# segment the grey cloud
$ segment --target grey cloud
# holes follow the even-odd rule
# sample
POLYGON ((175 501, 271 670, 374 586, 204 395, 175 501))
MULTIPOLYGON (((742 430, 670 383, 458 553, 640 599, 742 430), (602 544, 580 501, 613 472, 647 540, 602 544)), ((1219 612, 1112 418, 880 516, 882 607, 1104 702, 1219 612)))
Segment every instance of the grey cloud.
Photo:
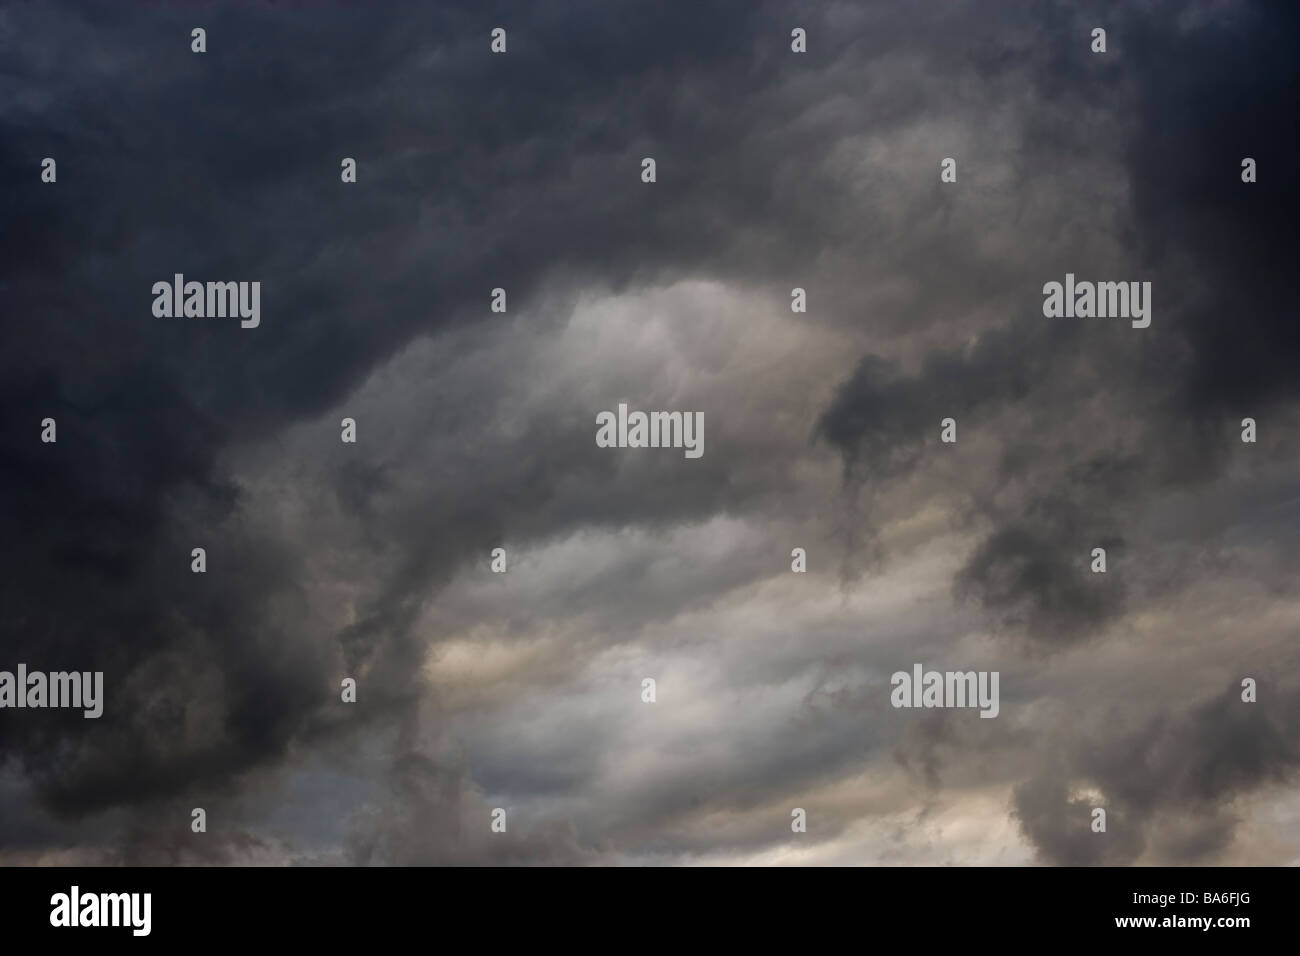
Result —
MULTIPOLYGON (((981 785, 1012 789, 1024 834, 1048 861, 1093 861, 1099 849, 1071 827, 1070 780, 1091 779, 1116 801, 1115 825, 1143 835, 1105 858, 1212 857, 1232 844, 1232 798, 1289 779, 1292 714, 1195 711, 1207 747, 1179 746, 1165 725, 1142 723, 1156 744, 1119 732, 1091 748, 1069 727, 1052 732, 1061 763, 1038 774, 1013 708, 997 730, 903 721, 872 695, 905 645, 968 660, 989 627, 1030 639, 1019 704, 1062 694, 1052 667, 1087 668, 1077 655, 1215 582, 1251 570, 1283 602, 1292 478, 1283 424, 1294 411, 1285 302, 1296 203, 1280 157, 1292 156, 1293 13, 1230 8, 1175 30, 1173 7, 1101 6, 1116 54, 1105 62, 1085 52, 1090 12, 1065 4, 907 6, 702 3, 680 7, 579 2, 523 11, 507 3, 298 13, 269 7, 123 13, 45 6, 2 13, 0 286, 15 320, 0 328, 0 533, 24 544, 0 557, 4 660, 106 670, 109 709, 94 730, 56 713, 0 722, 0 744, 22 785, 0 788, 0 818, 37 821, 26 835, 4 831, 6 850, 98 853, 115 862, 597 862, 767 851, 787 837, 782 801, 900 773, 938 807, 981 785), (615 698, 593 693, 585 727, 563 705, 575 682, 693 652, 700 695, 755 712, 716 714, 713 750, 671 715, 631 739, 615 698), (699 462, 597 454, 590 416, 622 398, 705 406, 710 449, 699 462), (1154 275, 1158 308, 1150 333, 1042 319, 1038 287, 1066 271, 1154 275), (264 320, 256 331, 149 315, 149 285, 178 271, 200 279, 261 279, 264 320), (951 558, 910 602, 849 624, 832 612, 938 546, 951 558), (489 637, 519 658, 440 701, 425 670, 440 648, 466 642, 488 657, 489 637), (247 804, 210 848, 148 820, 212 799, 247 804), (473 576, 495 544, 574 563, 563 571, 517 564, 496 593, 473 576), (283 842, 252 795, 302 786, 310 818, 283 842), (349 787, 315 768, 383 743, 349 787), (483 817, 495 797, 517 801, 509 835, 496 840, 483 817), (814 571, 787 593, 789 547, 807 542, 814 571), (629 316, 571 329, 589 295, 629 316), (1231 426, 1249 412, 1265 421, 1260 445, 1242 451, 1231 426), (336 692, 343 673, 362 678, 363 704, 341 713, 336 692), (665 771, 617 764, 650 737, 665 771), (1243 188, 1235 173, 1242 149, 1260 154, 1261 183, 1243 188), (598 550, 625 532, 604 570, 586 567, 582 535, 598 550), (339 444, 336 412, 359 415, 361 445, 339 444), (959 419, 956 454, 939 456, 938 420, 959 419), (937 159, 958 155, 961 188, 939 186, 937 159), (191 55, 186 37, 197 16, 209 29, 209 53, 191 55), (810 28, 809 55, 787 55, 791 23, 810 28), (1112 549, 1106 580, 1086 572, 1089 549, 1112 549), (508 56, 487 53, 488 29, 509 27, 508 56), (788 313, 791 286, 810 289, 810 314, 788 313), (43 155, 59 158, 57 187, 36 181, 43 155), (509 288, 509 317, 487 311, 493 287, 509 288), (343 155, 361 162, 356 186, 337 182, 343 155), (637 181, 641 156, 659 159, 659 183, 637 181), (59 418, 58 445, 36 441, 45 415, 59 418), (188 553, 207 546, 209 574, 189 574, 188 553), (515 718, 539 728, 504 747, 515 718), (1135 753, 1156 776, 1132 774, 1135 753)), ((815 840, 845 840, 860 817, 906 810, 911 796, 889 788, 827 809, 815 840)))

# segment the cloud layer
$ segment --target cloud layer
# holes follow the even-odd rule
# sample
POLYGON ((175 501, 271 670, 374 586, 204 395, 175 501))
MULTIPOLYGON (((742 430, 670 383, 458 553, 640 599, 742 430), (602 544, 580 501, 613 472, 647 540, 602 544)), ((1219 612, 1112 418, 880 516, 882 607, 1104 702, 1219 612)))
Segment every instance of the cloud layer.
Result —
POLYGON ((1295 267, 1295 10, 1242 4, 792 4, 571 4, 296 10, 267 5, 104 12, 54 4, 0 11, 1 234, 0 507, 0 666, 105 671, 106 714, 0 710, 0 861, 24 863, 723 864, 1293 863, 1300 859, 1297 526, 1295 267), (889 674, 912 666, 1001 671, 1001 715, 890 707, 889 674), (1153 282, 1153 324, 1044 318, 1041 287, 1065 276, 1153 282), (703 411, 706 454, 595 447, 595 414, 618 406, 703 411), (190 279, 261 281, 262 323, 153 317, 151 285, 180 271, 190 279), (342 157, 357 158, 358 182, 339 182, 342 157), (1090 832, 1093 806, 1108 808, 1108 832, 1090 832), (487 46, 494 26, 509 31, 505 56, 487 46), (208 53, 190 52, 192 27, 207 29, 208 53), (339 442, 341 418, 356 419, 357 444, 339 442), (789 51, 794 26, 808 30, 808 53, 789 51), (1240 701, 1241 678, 1258 680, 1258 703, 1240 701), (1258 420, 1259 442, 1240 442, 1242 418, 1258 420), (44 156, 58 160, 57 184, 39 181, 44 156), (58 420, 58 443, 39 442, 44 417, 58 420), (1108 53, 1088 49, 1096 25, 1108 29, 1108 53), (939 182, 942 158, 957 159, 958 182, 939 182), (794 547, 807 549, 808 574, 790 573, 794 547), (1258 183, 1240 181, 1242 157, 1258 161, 1258 183), (1107 549, 1107 574, 1088 570, 1094 547, 1107 549), (190 573, 190 549, 202 546, 208 573, 190 573), (338 699, 346 676, 359 681, 355 705, 338 699), (794 807, 808 811, 808 833, 790 832, 794 807), (644 156, 657 159, 657 183, 640 182, 644 156), (791 312, 791 288, 807 290, 808 312, 791 312), (507 809, 507 833, 489 831, 494 807, 507 809), (488 569, 495 547, 508 552, 507 574, 488 569), (488 308, 495 287, 508 290, 506 314, 488 308), (957 420, 957 444, 939 441, 945 417, 957 420), (188 829, 201 805, 209 832, 188 829))

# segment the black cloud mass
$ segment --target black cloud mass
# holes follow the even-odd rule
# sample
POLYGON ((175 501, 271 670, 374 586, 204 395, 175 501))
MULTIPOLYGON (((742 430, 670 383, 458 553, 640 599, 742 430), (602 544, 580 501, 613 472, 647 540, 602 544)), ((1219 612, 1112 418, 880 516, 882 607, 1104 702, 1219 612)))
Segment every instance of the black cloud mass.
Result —
POLYGON ((1300 658, 1297 268, 1300 7, 1287 3, 565 3, 9 5, 0 10, 0 667, 104 672, 104 711, 0 709, 0 862, 361 864, 952 863, 1286 864, 1300 862, 1300 658), (913 666, 1001 671, 1000 715, 891 708, 889 676, 913 666), (595 414, 618 406, 702 411, 706 453, 596 447, 595 414), (1152 323, 1044 317, 1042 286, 1065 277, 1152 282, 1152 323), (151 286, 174 276, 261 282, 261 322, 153 315, 151 286), (808 833, 791 833, 791 808, 807 808, 808 833), (1108 808, 1108 833, 1089 830, 1095 806, 1108 808), (807 550, 808 573, 791 573, 793 548, 807 550), (507 53, 490 51, 492 28, 507 30, 507 53), (190 831, 193 807, 207 810, 208 832, 190 831), (340 442, 341 419, 356 420, 357 443, 340 442), (495 807, 508 811, 508 832, 490 832, 495 807))

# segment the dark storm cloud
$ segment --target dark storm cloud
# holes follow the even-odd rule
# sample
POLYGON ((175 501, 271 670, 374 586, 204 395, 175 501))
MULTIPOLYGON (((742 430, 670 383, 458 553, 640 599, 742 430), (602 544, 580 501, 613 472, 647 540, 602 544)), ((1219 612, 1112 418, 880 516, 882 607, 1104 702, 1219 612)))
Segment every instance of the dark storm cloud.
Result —
POLYGON ((1085 516, 1079 514, 1071 502, 1039 500, 1031 502, 1020 521, 1001 527, 975 550, 957 580, 958 590, 978 597, 987 608, 1002 616, 1007 626, 1026 632, 1045 644, 1064 643, 1092 633, 1121 612, 1125 588, 1122 579, 1102 577, 1090 570, 1091 544, 1104 548, 1109 562, 1116 564, 1123 541, 1086 527, 1085 516))
POLYGON ((923 452, 939 443, 940 421, 961 412, 961 422, 969 425, 969 415, 978 415, 982 408, 1024 400, 1032 386, 1041 387, 1059 350, 1072 337, 1069 328, 1058 327, 1048 336, 1033 333, 1020 324, 985 334, 966 352, 950 350, 928 354, 920 371, 910 376, 879 356, 864 357, 853 376, 842 385, 818 425, 818 435, 842 450, 849 476, 860 480, 901 476, 916 467, 923 452), (1025 333, 1030 333, 1030 348, 1025 348, 1025 333))
MULTIPOLYGON (((251 442, 273 450, 289 430, 314 423, 418 338, 501 329, 487 308, 492 287, 508 288, 513 318, 547 292, 557 301, 590 284, 618 291, 695 275, 756 287, 813 286, 814 324, 923 343, 917 353, 867 355, 839 390, 817 430, 857 483, 904 483, 924 472, 943 416, 956 415, 963 440, 1017 423, 988 474, 951 493, 958 526, 988 529, 955 582, 1002 623, 1052 647, 1070 645, 1118 620, 1139 587, 1096 585, 1083 555, 1101 543, 1122 559, 1139 536, 1127 523, 1149 492, 1214 476, 1226 460, 1202 443, 1215 422, 1183 422, 1185 408, 1289 396, 1281 319, 1288 193, 1279 157, 1294 155, 1295 122, 1272 126, 1251 213, 1218 191, 1193 97, 1260 139, 1232 110, 1241 96, 1274 106, 1293 76, 1271 14, 1244 16, 1239 34, 1210 22, 1192 35, 1202 53, 1230 55, 1233 71, 1180 68, 1184 47, 1136 14, 1108 7, 1118 67, 1084 53, 1088 16, 1069 5, 939 6, 627 5, 586 2, 523 9, 503 3, 296 11, 254 6, 177 11, 43 7, 1 13, 0 282, 9 316, 0 332, 0 533, 14 543, 1 557, 4 664, 106 670, 107 711, 98 723, 51 713, 0 722, 0 746, 38 789, 44 809, 64 818, 125 806, 119 861, 188 861, 185 831, 140 822, 184 812, 186 794, 230 795, 296 756, 296 745, 400 731, 376 801, 352 826, 347 858, 362 863, 601 861, 568 821, 522 822, 499 841, 480 824, 488 806, 468 766, 427 756, 408 728, 423 694, 421 614, 459 570, 497 542, 546 540, 580 528, 663 527, 743 512, 800 513, 790 472, 766 459, 740 411, 709 418, 717 453, 688 470, 655 461, 632 474, 590 454, 591 408, 577 400, 521 415, 505 383, 553 371, 522 342, 484 383, 445 375, 431 392, 395 390, 386 401, 428 401, 428 415, 401 420, 391 404, 361 424, 368 442, 382 419, 421 427, 420 438, 392 430, 371 448, 414 445, 418 453, 340 459, 334 422, 311 437, 328 451, 303 457, 303 483, 327 488, 345 516, 365 526, 351 549, 325 544, 339 581, 377 578, 348 619, 319 620, 326 597, 307 572, 321 556, 276 527, 276 510, 227 469, 225 453, 251 442), (1180 310, 1157 313, 1152 336, 1043 321, 1037 289, 1078 262, 1109 271, 1074 164, 1117 153, 1130 160, 1135 233, 1120 236, 1127 271, 1157 266, 1157 302, 1180 310), (936 134, 881 163, 855 155, 862 146, 958 109, 975 125, 1024 109, 1026 144, 961 164, 976 184, 984 166, 1014 170, 1009 206, 996 189, 935 193, 936 134), (263 325, 152 317, 150 285, 178 271, 191 278, 261 280, 263 325), (1074 411, 1094 392, 1115 408, 1142 408, 1141 457, 1074 411), (1044 422, 1087 433, 1059 468, 1037 444, 1044 422), (343 719, 335 706, 340 665, 364 677, 364 707, 343 719), (1226 288, 1266 323, 1221 333, 1226 288), (814 36, 806 59, 785 55, 793 23, 814 36), (907 307, 882 309, 871 295, 895 279, 907 307), (488 54, 488 30, 509 29, 509 55, 488 54), (1266 44, 1257 74, 1231 44, 1266 44), (208 547, 209 575, 189 573, 190 547, 208 547), (339 184, 341 157, 358 158, 358 184, 339 184), (60 162, 56 187, 37 180, 44 155, 60 162), (46 415, 59 419, 58 445, 36 440, 46 415), (641 157, 658 159, 659 183, 639 183, 641 157), (188 51, 193 25, 208 28, 208 54, 188 51), (1221 352, 1236 370, 1217 386, 1212 357, 1221 352), (523 418, 527 427, 498 441, 475 441, 523 418), (1028 72, 1047 105, 1020 99, 1028 72), (1038 208, 1038 190, 1068 194, 1057 207, 1038 208), (1167 291, 1194 275, 1216 290, 1167 291)), ((827 741, 773 756, 769 740, 744 739, 707 807, 751 806, 800 780, 827 780, 862 750, 852 718, 833 714, 827 741)), ((650 593, 610 600, 632 619, 601 640, 628 640, 646 623, 760 576, 758 559, 652 589, 641 566, 620 567, 650 593)), ((669 778, 594 814, 644 844, 709 849, 711 836, 667 838, 655 828, 700 800, 669 778)), ((1033 779, 1019 805, 1025 831, 1050 858, 1073 859, 1093 848, 1057 845, 1063 785, 1033 779)), ((492 766, 488 781, 503 791, 583 790, 591 755, 550 773, 492 766)), ((266 850, 264 838, 234 828, 200 854, 219 863, 266 850)), ((1136 814, 1154 814, 1104 766, 1088 769, 1136 814)), ((1240 772, 1205 791, 1217 800, 1271 777, 1240 772)), ((566 308, 528 316, 539 332, 563 326, 566 308)), ((920 757, 931 783, 944 779, 939 756, 920 757)), ((567 619, 541 600, 543 623, 567 619)), ((1231 157, 1222 189, 1240 186, 1231 157)), ((1269 744, 1265 766, 1290 759, 1269 744)))
MULTIPOLYGON (((1297 153, 1297 15, 1294 7, 1245 5, 1067 10, 1026 56, 1038 88, 1068 116, 1108 108, 1132 113, 1118 131, 1131 195, 1127 227, 1115 237, 1124 254, 1097 274, 1153 280, 1157 312, 1151 330, 1115 336, 1092 325, 1049 337, 1036 299, 1011 324, 1005 348, 928 357, 910 374, 880 356, 867 356, 827 409, 818 433, 841 450, 848 479, 872 493, 873 483, 922 476, 936 451, 939 418, 954 414, 964 439, 999 417, 1000 481, 1033 489, 1013 497, 977 478, 953 497, 962 522, 993 524, 955 579, 957 593, 977 597, 994 623, 1051 650, 1102 634, 1130 608, 1163 602, 1207 573, 1229 574, 1223 525, 1188 516, 1185 531, 1152 518, 1167 497, 1208 488, 1235 462, 1263 481, 1266 469, 1294 459, 1292 442, 1255 446, 1249 465, 1236 456, 1240 418, 1250 415, 1287 430, 1293 420, 1297 337, 1294 314, 1297 184, 1286 163, 1297 153), (1107 61, 1059 45, 1095 24, 1107 26, 1114 59, 1107 61), (1041 428, 1008 428, 1007 421, 1088 432, 1046 465, 1041 428), (1080 398, 1090 390, 1112 410, 1110 420, 1079 425, 1080 398), (1252 185, 1241 182, 1241 160, 1248 155, 1277 173, 1252 185), (1107 547, 1111 576, 1091 575, 1086 556, 1093 545, 1107 547), (1064 361, 1063 348, 1085 360, 1064 361)), ((1147 853, 1178 862, 1211 860, 1234 836, 1233 798, 1294 774, 1294 696, 1284 693, 1267 712, 1243 707, 1233 691, 1188 717, 1197 730, 1110 725, 1105 736, 1071 745, 1017 789, 1016 808, 1023 831, 1048 862, 1124 864, 1147 853), (1075 780, 1101 787, 1117 838, 1099 839, 1087 829, 1089 801, 1070 795, 1075 780)), ((1019 277, 1027 291, 1070 270, 1087 276, 1093 260, 1081 251, 1047 260, 1030 252, 1019 277)), ((1030 175, 1051 175, 1062 168, 1059 152, 1069 135, 1045 139, 1030 175)), ((1287 511, 1276 519, 1294 527, 1287 511)))
MULTIPOLYGON (((1074 554, 1124 538, 1119 529, 1138 521, 1133 502, 1215 479, 1227 463, 1241 416, 1265 413, 1273 401, 1292 397, 1294 376, 1283 374, 1298 340, 1291 312, 1297 210, 1294 177, 1283 174, 1250 186, 1240 181, 1242 156, 1294 156, 1296 126, 1289 103, 1298 87, 1291 49, 1296 15, 1247 7, 1226 7, 1192 26, 1179 26, 1178 9, 1052 12, 1058 23, 1025 58, 1040 90, 1063 110, 1081 115, 1112 100, 1135 109, 1131 121, 1110 131, 1123 134, 1122 154, 1129 160, 1131 226, 1118 236, 1124 257, 1104 267, 1112 274, 1153 279, 1157 315, 1150 330, 1116 332, 1084 319, 1063 329, 1041 316, 1040 285, 1069 271, 1088 276, 1094 259, 1083 250, 1047 258, 1029 251, 1016 280, 1026 293, 1006 331, 983 337, 972 351, 930 354, 916 373, 904 374, 879 356, 867 356, 825 413, 818 433, 840 449, 851 477, 903 477, 926 463, 942 417, 956 416, 963 434, 1009 406, 1036 410, 1049 403, 1066 429, 1087 389, 1102 389, 1115 406, 1114 420, 1137 419, 1140 453, 1099 445, 1088 458, 1056 476, 1036 466, 1039 429, 1000 433, 1004 477, 1046 486, 1011 513, 979 489, 965 498, 963 509, 996 525, 957 580, 961 592, 979 597, 995 616, 1047 641, 1094 634, 1121 609, 1117 589, 1096 589, 1074 554), (1095 23, 1107 24, 1114 58, 1103 72, 1100 58, 1060 44, 1095 23), (1190 62, 1217 64, 1213 71, 1178 68, 1190 62), (1066 354, 1088 356, 1085 363, 1069 362, 1066 354)), ((1039 142, 1031 176, 1058 176, 1069 133, 1039 142)))
POLYGON ((1157 283, 1175 288, 1184 281, 1190 285, 1182 326, 1193 354, 1185 383, 1189 411, 1240 416, 1267 409, 1276 401, 1296 399, 1298 383, 1293 371, 1300 357, 1300 331, 1295 320, 1296 248, 1300 241, 1300 188, 1290 166, 1300 147, 1300 124, 1295 116, 1300 97, 1300 67, 1293 53, 1300 30, 1300 10, 1290 4, 1241 4, 1184 32, 1161 29, 1156 21, 1135 22, 1133 43, 1143 52, 1134 65, 1141 120, 1129 148, 1141 251, 1159 268, 1157 283), (1241 182, 1241 162, 1248 156, 1258 162, 1258 182, 1241 182), (1213 69, 1176 69, 1178 63, 1213 64, 1213 69))
MULTIPOLYGON (((1143 474, 1145 495, 1215 476, 1224 465, 1222 421, 1226 420, 1232 441, 1242 416, 1278 423, 1279 403, 1295 402, 1299 335, 1293 318, 1300 197, 1288 164, 1300 148, 1296 109, 1300 75, 1294 55, 1300 16, 1294 5, 1228 5, 1186 29, 1171 29, 1166 18, 1136 18, 1124 28, 1138 114, 1128 146, 1135 227, 1134 260, 1148 263, 1156 287, 1176 307, 1177 331, 1144 357, 1144 375, 1168 381, 1169 400, 1156 410, 1165 420, 1147 446, 1151 455, 1166 458, 1165 468, 1143 474), (1240 165, 1246 156, 1259 163, 1259 182, 1243 184, 1240 165)), ((1049 778, 1027 782, 1015 801, 1026 832, 1052 863, 1126 862, 1139 856, 1146 842, 1172 862, 1203 862, 1228 842, 1238 821, 1232 807, 1233 797, 1295 775, 1296 694, 1281 687, 1266 709, 1242 704, 1236 686, 1175 724, 1166 719, 1128 733, 1115 726, 1111 734, 1072 751, 1060 770, 1065 778, 1082 776, 1100 787, 1115 810, 1110 830, 1123 832, 1125 840, 1088 840, 1092 835, 1070 825, 1076 811, 1049 778), (1160 837, 1162 821, 1183 813, 1186 831, 1160 837)), ((1294 445, 1272 452, 1293 459, 1294 445)))
MULTIPOLYGON (((109 710, 93 730, 61 719, 4 723, 4 746, 40 779, 52 808, 72 814, 214 782, 282 753, 289 740, 310 728, 335 682, 320 635, 304 634, 291 623, 306 597, 296 582, 300 559, 239 522, 239 495, 214 465, 223 445, 268 434, 328 406, 412 337, 485 312, 489 289, 504 283, 518 306, 547 270, 593 273, 614 284, 667 268, 694 269, 707 260, 751 270, 816 248, 787 242, 756 259, 749 237, 802 198, 769 194, 764 159, 746 151, 744 129, 754 116, 733 107, 763 87, 755 30, 781 29, 771 42, 786 43, 785 18, 738 17, 724 4, 628 14, 590 3, 527 24, 511 9, 397 7, 382 17, 335 8, 304 18, 265 7, 124 11, 47 7, 6 11, 3 283, 12 320, 3 329, 5 539, 24 543, 4 554, 5 658, 47 667, 106 670, 109 710), (253 333, 213 320, 156 320, 150 313, 152 283, 178 272, 195 279, 257 279, 263 283, 263 325, 253 333), (202 542, 222 582, 218 596, 187 571, 189 549, 202 542), (494 61, 487 52, 486 31, 499 21, 511 26, 511 56, 494 61), (639 188, 640 155, 660 158, 659 192, 639 188), (360 159, 359 184, 342 189, 337 164, 347 154, 360 159), (58 159, 58 185, 42 185, 34 174, 43 155, 58 159), (43 416, 59 420, 58 445, 35 441, 43 416), (208 53, 189 52, 189 29, 200 22, 208 31, 208 53), (175 730, 197 720, 202 731, 190 737, 175 730)), ((419 649, 406 636, 416 606, 478 542, 501 534, 501 515, 463 501, 409 551, 372 610, 337 636, 348 660, 359 665, 376 656, 384 696, 400 704, 419 649)), ((354 470, 340 476, 341 494, 358 508, 383 484, 354 470)), ((550 492, 544 481, 515 496, 519 513, 550 492)))
POLYGON ((1120 864, 1135 861, 1151 843, 1171 863, 1200 863, 1227 843, 1237 822, 1232 800, 1260 786, 1287 782, 1300 768, 1300 697, 1293 686, 1269 681, 1267 703, 1243 704, 1240 686, 1232 686, 1217 696, 1175 716, 1153 717, 1137 727, 1108 726, 1105 734, 1089 735, 1073 743, 1068 753, 1048 760, 1042 771, 1017 788, 1014 798, 1015 812, 1046 862, 1075 865, 1101 863, 1120 864), (1107 808, 1107 833, 1095 834, 1080 821, 1090 821, 1094 805, 1107 808), (1100 802, 1083 795, 1070 796, 1071 786, 1091 787, 1100 802), (1170 826, 1169 820, 1188 822, 1170 826))
POLYGON ((1084 343, 1082 327, 1049 323, 1037 316, 981 336, 968 350, 932 353, 915 375, 906 375, 875 355, 865 358, 819 422, 818 435, 843 451, 847 480, 865 485, 915 474, 936 456, 992 433, 1003 447, 996 472, 981 478, 963 472, 964 485, 952 491, 966 517, 991 517, 997 526, 977 547, 955 583, 960 594, 976 597, 1003 623, 1049 645, 1087 635, 1119 613, 1124 585, 1091 575, 1086 559, 1093 547, 1105 547, 1112 562, 1123 543, 1112 514, 1147 476, 1150 467, 1105 449, 1056 476, 1046 471, 1039 429, 1069 420, 1070 405, 1080 399, 1078 387, 1061 387, 1060 382, 1096 373, 1073 362, 1076 353, 1097 346, 1084 343), (1001 485, 1029 477, 1034 490, 1009 506, 996 500, 1001 485), (951 416, 957 421, 957 446, 940 444, 940 422, 951 416), (1022 405, 1031 406, 1033 417, 1009 425, 995 416, 1022 405), (1044 478, 1056 484, 1051 490, 1036 487, 1044 478))

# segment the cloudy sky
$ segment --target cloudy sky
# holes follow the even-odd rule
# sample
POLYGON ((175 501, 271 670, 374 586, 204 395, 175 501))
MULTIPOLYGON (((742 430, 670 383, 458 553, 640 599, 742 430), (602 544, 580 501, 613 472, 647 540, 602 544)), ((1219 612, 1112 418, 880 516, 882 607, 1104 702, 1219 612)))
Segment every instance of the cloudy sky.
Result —
POLYGON ((384 5, 13 5, 0 9, 0 669, 104 671, 105 713, 0 710, 0 863, 597 864, 1300 864, 1299 336, 1295 316, 1300 7, 1278 3, 557 2, 384 5), (1000 713, 890 707, 890 674, 913 667, 1000 672, 1000 713), (596 447, 596 414, 618 406, 703 412, 705 453, 596 447), (1044 317, 1042 286, 1065 277, 1152 282, 1152 323, 1044 317), (173 277, 261 282, 261 323, 154 316, 151 287, 173 277), (1092 548, 1107 548, 1108 573, 1090 572, 1092 548), (191 548, 207 549, 207 573, 190 572, 191 548), (340 182, 342 157, 357 159, 357 183, 340 182), (958 182, 940 182, 942 158, 957 159, 958 182), (207 53, 190 52, 192 28, 207 29, 207 53), (490 52, 492 28, 507 29, 507 53, 490 52), (791 312, 791 288, 807 289, 807 313, 791 312), (57 444, 40 442, 43 418, 57 419, 57 444), (1241 182, 1242 157, 1258 161, 1258 182, 1241 182), (57 159, 57 183, 41 183, 42 158, 57 159), (207 810, 207 833, 190 832, 192 808, 207 810), (507 833, 489 831, 494 807, 507 809, 507 833), (940 442, 942 418, 956 419, 958 442, 940 442), (794 547, 807 549, 808 573, 791 573, 794 547), (1241 702, 1242 678, 1257 679, 1258 702, 1241 702), (343 417, 356 419, 357 443, 339 441, 343 417), (357 703, 341 702, 342 678, 357 679, 357 703), (1242 418, 1258 421, 1258 442, 1241 442, 1242 418), (1095 806, 1108 809, 1107 833, 1090 830, 1095 806), (807 30, 807 54, 790 51, 793 28, 807 30), (508 312, 490 310, 493 288, 507 289, 508 312))

